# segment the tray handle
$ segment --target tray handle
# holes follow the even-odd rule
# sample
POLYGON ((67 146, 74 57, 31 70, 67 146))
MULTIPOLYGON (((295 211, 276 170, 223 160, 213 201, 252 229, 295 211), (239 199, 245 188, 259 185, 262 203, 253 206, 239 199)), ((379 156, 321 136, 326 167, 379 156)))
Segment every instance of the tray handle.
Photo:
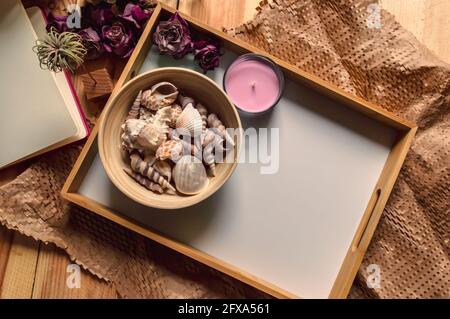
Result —
POLYGON ((368 244, 367 240, 363 240, 367 238, 369 230, 369 225, 373 225, 373 218, 375 218, 378 205, 382 192, 381 188, 377 188, 373 193, 370 200, 367 209, 368 213, 369 211, 368 217, 364 219, 364 226, 360 227, 359 230, 358 235, 353 242, 352 249, 352 253, 358 250, 362 247, 364 243, 367 243, 363 246, 367 246, 368 244))

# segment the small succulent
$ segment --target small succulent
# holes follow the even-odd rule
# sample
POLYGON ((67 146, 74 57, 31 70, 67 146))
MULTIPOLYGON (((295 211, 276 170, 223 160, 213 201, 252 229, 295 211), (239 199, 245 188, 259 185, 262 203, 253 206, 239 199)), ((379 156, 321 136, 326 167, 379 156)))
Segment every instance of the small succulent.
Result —
POLYGON ((83 64, 87 51, 83 44, 83 40, 81 36, 75 33, 67 32, 58 33, 55 28, 51 28, 47 34, 46 39, 37 39, 33 51, 37 54, 41 69, 47 69, 54 72, 60 72, 66 69, 73 73, 77 68, 83 64))

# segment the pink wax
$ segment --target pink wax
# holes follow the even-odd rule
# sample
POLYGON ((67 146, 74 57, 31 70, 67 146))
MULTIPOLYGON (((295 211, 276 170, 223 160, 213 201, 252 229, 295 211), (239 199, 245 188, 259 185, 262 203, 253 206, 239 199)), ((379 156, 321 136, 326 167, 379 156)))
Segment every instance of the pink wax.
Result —
POLYGON ((280 92, 280 82, 274 70, 268 64, 255 60, 243 60, 231 65, 227 72, 224 82, 226 91, 232 101, 239 108, 247 112, 254 113, 262 112, 273 106, 278 100, 280 92))

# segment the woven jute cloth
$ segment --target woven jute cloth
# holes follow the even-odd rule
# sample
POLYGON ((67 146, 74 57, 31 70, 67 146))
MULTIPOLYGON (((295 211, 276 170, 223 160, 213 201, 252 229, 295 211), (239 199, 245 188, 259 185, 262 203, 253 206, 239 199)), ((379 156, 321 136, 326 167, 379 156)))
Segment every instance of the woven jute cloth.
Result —
MULTIPOLYGON (((450 137, 449 120, 450 98, 450 67, 436 58, 385 11, 381 10, 381 24, 377 24, 376 8, 370 7, 375 1, 349 0, 279 0, 269 3, 263 2, 258 9, 259 13, 252 21, 228 32, 338 86, 346 91, 373 102, 402 117, 417 123, 419 130, 351 290, 350 297, 415 298, 450 297, 450 189, 450 137), (365 281, 369 275, 366 270, 369 264, 377 264, 381 272, 380 288, 369 289, 365 281)), ((0 220, 6 226, 41 241, 53 243, 67 251, 71 258, 93 273, 112 282, 121 297, 266 297, 265 294, 100 217, 71 205, 62 200, 59 194, 65 180, 80 150, 81 145, 72 145, 41 157, 13 181, 0 188, 0 220)))

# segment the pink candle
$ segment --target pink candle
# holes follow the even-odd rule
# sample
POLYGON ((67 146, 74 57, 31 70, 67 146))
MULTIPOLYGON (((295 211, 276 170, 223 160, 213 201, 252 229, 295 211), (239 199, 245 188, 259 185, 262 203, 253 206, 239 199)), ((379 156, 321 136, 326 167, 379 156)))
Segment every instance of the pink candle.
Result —
POLYGON ((249 113, 260 113, 266 111, 276 104, 280 98, 284 83, 282 72, 274 63, 262 56, 251 54, 245 54, 237 59, 228 69, 224 78, 224 86, 225 90, 234 104, 240 109, 249 113))

